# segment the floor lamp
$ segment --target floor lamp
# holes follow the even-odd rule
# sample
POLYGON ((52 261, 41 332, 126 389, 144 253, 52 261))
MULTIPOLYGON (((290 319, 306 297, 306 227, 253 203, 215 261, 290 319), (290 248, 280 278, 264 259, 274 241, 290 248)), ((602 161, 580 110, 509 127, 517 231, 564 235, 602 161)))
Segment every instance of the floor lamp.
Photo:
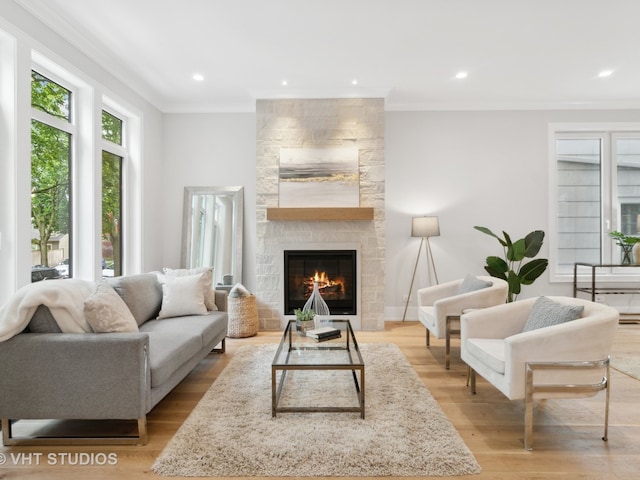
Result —
POLYGON ((421 237, 421 240, 414 268, 403 316, 403 323, 405 320, 408 306, 421 252, 424 243, 427 257, 427 270, 430 275, 429 266, 433 269, 436 284, 438 284, 438 278, 430 246, 429 239, 431 237, 440 235, 439 224, 439 219, 435 216, 427 216, 423 217, 413 217, 412 222, 411 237, 421 237))

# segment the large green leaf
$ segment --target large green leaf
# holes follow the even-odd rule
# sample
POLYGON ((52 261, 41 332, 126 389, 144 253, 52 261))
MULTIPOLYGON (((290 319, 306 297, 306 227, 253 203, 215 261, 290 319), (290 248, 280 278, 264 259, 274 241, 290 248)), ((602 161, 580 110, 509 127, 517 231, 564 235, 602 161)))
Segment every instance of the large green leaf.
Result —
POLYGON ((506 246, 507 245, 505 241, 501 238, 499 237, 489 229, 485 227, 479 226, 474 226, 473 228, 479 231, 495 238, 499 241, 502 246, 506 246))
POLYGON ((515 296, 517 296, 521 291, 521 281, 518 275, 513 271, 509 271, 507 279, 508 285, 508 300, 511 301, 515 300, 515 296))
POLYGON ((499 272, 497 273, 505 274, 509 271, 509 267, 507 263, 502 258, 495 256, 490 256, 486 258, 487 267, 494 271, 499 272))
POLYGON ((542 230, 537 230, 530 233, 525 237, 526 251, 525 256, 529 258, 535 257, 539 252, 542 246, 545 234, 542 230))
POLYGON ((522 285, 529 285, 533 283, 546 269, 548 265, 548 259, 535 259, 525 264, 520 268, 519 275, 522 285))
POLYGON ((507 257, 510 262, 518 262, 522 260, 525 256, 526 252, 526 247, 524 239, 520 239, 513 243, 507 252, 507 257))

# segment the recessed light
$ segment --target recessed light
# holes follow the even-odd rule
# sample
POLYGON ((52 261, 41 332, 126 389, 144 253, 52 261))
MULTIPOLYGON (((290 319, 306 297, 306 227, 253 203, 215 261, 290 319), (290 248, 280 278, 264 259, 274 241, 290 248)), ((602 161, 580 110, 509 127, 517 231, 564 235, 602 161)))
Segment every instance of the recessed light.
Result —
POLYGON ((282 80, 281 84, 282 86, 286 86, 288 85, 288 81, 286 80, 282 80))
POLYGON ((613 74, 613 70, 604 70, 598 73, 598 77, 603 78, 610 76, 613 74))
POLYGON ((455 76, 456 79, 463 79, 468 77, 468 72, 464 71, 459 71, 455 76))
POLYGON ((196 73, 191 77, 196 81, 202 81, 204 80, 204 76, 202 74, 196 73))
POLYGON ((352 85, 356 85, 358 84, 358 80, 356 79, 354 79, 351 81, 352 85))

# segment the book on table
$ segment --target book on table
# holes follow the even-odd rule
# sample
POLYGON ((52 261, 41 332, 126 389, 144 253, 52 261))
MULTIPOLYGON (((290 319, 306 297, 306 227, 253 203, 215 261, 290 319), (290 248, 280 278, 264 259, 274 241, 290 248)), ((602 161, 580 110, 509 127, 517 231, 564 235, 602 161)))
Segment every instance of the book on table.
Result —
POLYGON ((331 327, 323 327, 315 329, 309 330, 306 333, 307 336, 319 340, 327 340, 333 338, 338 338, 341 336, 341 332, 339 329, 331 327))

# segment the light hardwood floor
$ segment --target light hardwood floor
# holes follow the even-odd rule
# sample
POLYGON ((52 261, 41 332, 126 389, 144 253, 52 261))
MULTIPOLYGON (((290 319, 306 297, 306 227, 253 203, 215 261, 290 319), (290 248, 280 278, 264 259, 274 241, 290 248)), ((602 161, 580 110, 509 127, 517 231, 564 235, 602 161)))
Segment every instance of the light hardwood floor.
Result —
MULTIPOLYGON (((510 401, 482 379, 478 378, 477 395, 470 395, 465 385, 467 370, 459 358, 459 342, 453 341, 451 370, 444 370, 444 342, 432 339, 431 349, 425 347, 424 327, 415 322, 388 322, 383 332, 356 332, 359 343, 388 342, 399 346, 469 447, 482 467, 482 473, 471 477, 480 480, 575 480, 626 480, 638 477, 640 470, 640 381, 612 369, 611 408, 609 442, 601 441, 604 406, 604 392, 591 399, 546 401, 537 405, 534 415, 534 451, 528 452, 523 449, 523 403, 510 401)), ((209 356, 148 415, 149 441, 146 446, 38 447, 0 447, 7 462, 0 467, 0 478, 43 479, 140 479, 159 478, 150 469, 154 460, 225 366, 242 345, 278 342, 279 332, 260 332, 257 336, 245 339, 227 339, 227 354, 209 356), (65 454, 89 454, 117 455, 117 465, 95 466, 60 465, 65 454)), ((640 324, 620 325, 612 355, 637 357, 640 353, 640 324)))

